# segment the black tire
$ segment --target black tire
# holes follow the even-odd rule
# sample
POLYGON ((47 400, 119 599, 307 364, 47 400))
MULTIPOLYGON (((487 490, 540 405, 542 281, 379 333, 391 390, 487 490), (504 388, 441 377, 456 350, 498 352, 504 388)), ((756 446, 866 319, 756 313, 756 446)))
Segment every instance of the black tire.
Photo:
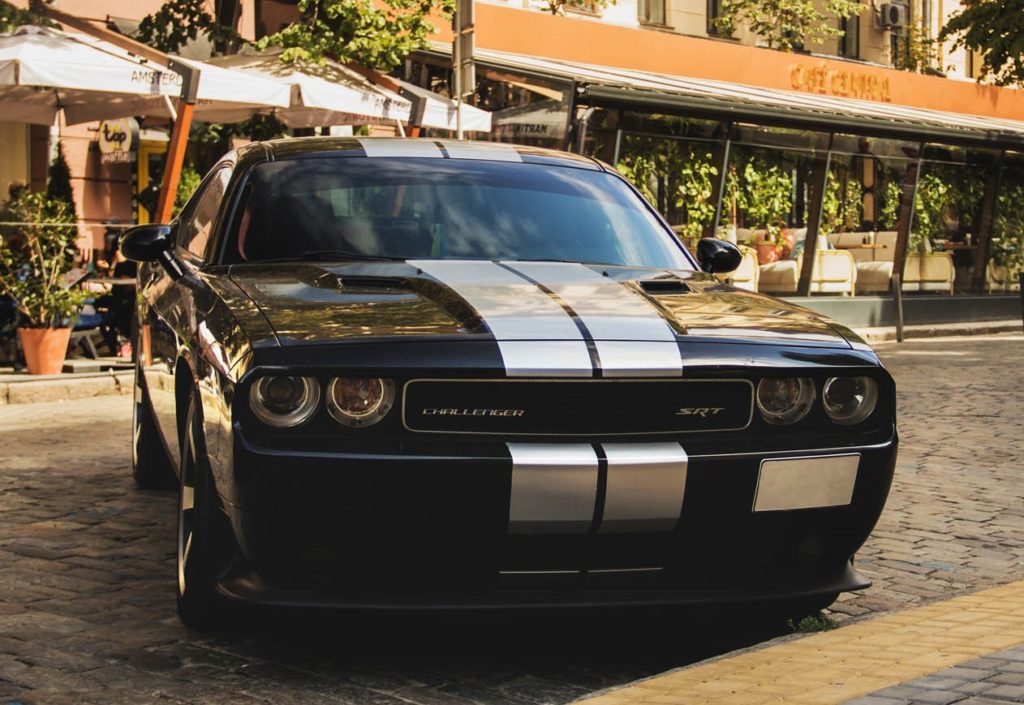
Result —
POLYGON ((220 572, 226 567, 231 551, 231 530, 226 517, 220 507, 205 451, 202 434, 202 424, 196 398, 192 394, 188 400, 186 417, 181 442, 181 461, 178 500, 177 593, 177 607, 180 618, 187 626, 200 630, 216 628, 224 623, 226 607, 217 592, 216 585, 220 572))
POLYGON ((176 486, 176 480, 172 465, 158 431, 146 391, 142 385, 139 367, 136 363, 133 396, 133 428, 132 473, 137 486, 144 489, 169 489, 176 486))

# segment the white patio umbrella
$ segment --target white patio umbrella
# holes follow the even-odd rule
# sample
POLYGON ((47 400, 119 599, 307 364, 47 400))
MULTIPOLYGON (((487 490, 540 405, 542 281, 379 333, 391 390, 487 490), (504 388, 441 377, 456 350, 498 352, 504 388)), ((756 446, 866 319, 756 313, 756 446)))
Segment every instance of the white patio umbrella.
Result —
MULTIPOLYGON (((201 61, 172 57, 176 61, 199 69, 200 76, 193 119, 208 122, 237 122, 248 119, 257 113, 266 112, 279 108, 287 108, 290 104, 290 85, 251 73, 225 68, 201 61)), ((84 120, 141 115, 172 118, 176 117, 173 100, 163 96, 126 96, 116 98, 104 105, 87 105, 80 108, 78 113, 84 120), (95 117, 87 118, 91 111, 95 117)))
MULTIPOLYGON (((173 101, 181 93, 182 76, 95 37, 39 27, 21 27, 12 33, 0 35, 0 119, 52 125, 57 113, 63 109, 68 124, 136 115, 174 116, 173 101)), ((290 105, 290 89, 276 81, 184 59, 177 60, 201 69, 196 118, 213 121, 231 121, 245 119, 258 111, 290 105)))
POLYGON ((211 59, 209 63, 276 80, 288 85, 291 91, 290 107, 273 109, 274 114, 289 127, 296 128, 332 125, 409 122, 412 102, 398 94, 376 85, 357 73, 335 62, 327 61, 323 65, 305 62, 286 63, 280 60, 279 52, 244 53, 211 59))
POLYGON ((11 33, 0 35, 0 112, 4 120, 52 125, 58 112, 63 110, 68 124, 93 120, 99 117, 119 117, 115 101, 128 97, 149 96, 174 98, 180 93, 181 76, 95 38, 71 34, 48 28, 21 27, 11 33), (114 106, 110 113, 97 109, 112 102, 114 106))
MULTIPOLYGON (((456 101, 414 84, 397 79, 391 78, 399 87, 402 95, 412 100, 418 109, 418 114, 414 115, 412 120, 414 124, 437 129, 456 130, 457 105, 456 101)), ((463 131, 491 132, 491 113, 463 102, 461 107, 462 127, 463 131)))

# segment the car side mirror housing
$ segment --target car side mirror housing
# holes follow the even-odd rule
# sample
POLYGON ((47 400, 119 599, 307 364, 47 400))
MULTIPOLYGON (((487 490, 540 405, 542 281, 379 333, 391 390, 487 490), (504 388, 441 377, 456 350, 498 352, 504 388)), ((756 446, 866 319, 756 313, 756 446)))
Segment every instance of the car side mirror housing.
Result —
POLYGON ((711 238, 701 238, 697 244, 697 258, 702 270, 708 273, 717 274, 728 273, 737 269, 742 261, 742 254, 738 247, 729 242, 711 238))
POLYGON ((184 273, 182 267, 173 253, 172 229, 169 225, 159 224, 144 224, 127 229, 122 235, 119 241, 119 249, 125 257, 131 260, 139 262, 159 262, 173 279, 178 280, 184 273))

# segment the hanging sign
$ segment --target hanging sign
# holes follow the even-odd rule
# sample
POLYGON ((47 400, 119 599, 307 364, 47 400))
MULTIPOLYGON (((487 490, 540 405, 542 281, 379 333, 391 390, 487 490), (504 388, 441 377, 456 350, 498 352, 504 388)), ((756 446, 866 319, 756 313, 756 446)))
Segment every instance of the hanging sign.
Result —
POLYGON ((102 164, 127 164, 132 162, 132 157, 139 125, 132 117, 114 120, 105 120, 100 123, 97 138, 102 164))
POLYGON ((792 88, 806 92, 884 102, 891 102, 890 79, 876 74, 841 68, 831 68, 828 63, 823 62, 817 65, 809 65, 801 63, 795 63, 790 65, 790 81, 792 88))

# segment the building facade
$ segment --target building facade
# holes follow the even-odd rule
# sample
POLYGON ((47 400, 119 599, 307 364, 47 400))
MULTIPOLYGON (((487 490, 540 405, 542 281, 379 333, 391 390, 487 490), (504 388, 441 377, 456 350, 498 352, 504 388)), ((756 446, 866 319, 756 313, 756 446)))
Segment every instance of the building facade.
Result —
MULTIPOLYGON (((791 52, 776 51, 742 26, 726 37, 717 25, 722 0, 620 0, 603 7, 585 2, 563 6, 561 16, 552 15, 547 0, 478 0, 475 5, 477 81, 471 101, 494 113, 494 130, 484 138, 569 149, 600 157, 628 176, 684 239, 718 234, 750 246, 738 284, 770 293, 800 296, 886 294, 898 274, 907 293, 1012 296, 1017 268, 1024 267, 1024 222, 1004 206, 1024 198, 1024 91, 977 82, 979 60, 963 49, 928 42, 959 7, 958 0, 900 0, 865 3, 859 17, 832 21, 845 35, 791 52), (818 253, 822 249, 841 245, 839 254, 818 253)), ((105 221, 146 219, 138 197, 159 175, 162 145, 159 132, 140 130, 137 151, 129 164, 103 164, 96 146, 97 125, 58 128, 71 165, 86 241, 99 246, 105 221)), ((16 179, 42 183, 56 130, 0 123, 1 186, 16 179)), ((441 20, 434 47, 410 57, 399 71, 403 79, 451 96, 450 30, 441 20)), ((62 9, 130 32, 139 19, 159 7, 160 0, 62 0, 62 9)), ((254 38, 279 30, 298 15, 294 0, 243 0, 232 16, 243 36, 254 38)), ((201 58, 210 48, 199 45, 187 49, 201 58)))

